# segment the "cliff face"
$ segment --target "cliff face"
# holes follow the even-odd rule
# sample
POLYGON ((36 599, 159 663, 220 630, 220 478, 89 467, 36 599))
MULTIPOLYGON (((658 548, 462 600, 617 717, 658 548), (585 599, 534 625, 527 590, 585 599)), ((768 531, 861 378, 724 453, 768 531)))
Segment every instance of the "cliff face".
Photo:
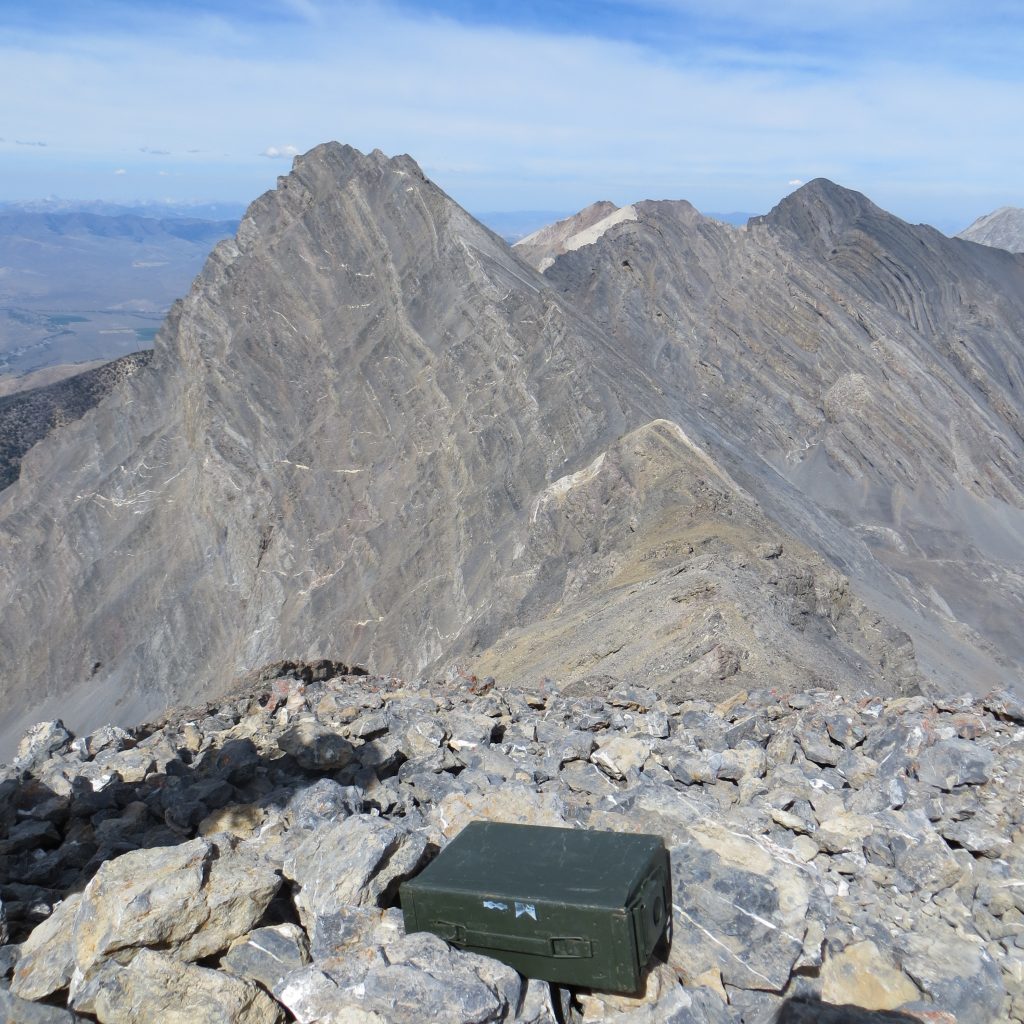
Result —
POLYGON ((148 349, 68 376, 53 383, 20 390, 8 395, 0 395, 0 491, 18 479, 20 461, 30 447, 61 426, 82 416, 121 383, 148 363, 152 354, 148 349))
MULTIPOLYGON (((639 331, 631 338, 580 288, 569 302, 559 271, 546 281, 423 176, 413 161, 327 144, 296 160, 294 171, 250 208, 235 239, 218 244, 189 295, 176 305, 157 338, 154 361, 85 416, 27 454, 19 483, 0 496, 0 658, 4 706, 33 709, 4 723, 8 738, 48 707, 79 725, 115 716, 126 722, 164 704, 195 696, 266 660, 346 652, 363 662, 411 674, 476 659, 512 682, 655 670, 657 682, 711 694, 796 673, 851 692, 867 684, 890 693, 916 684, 914 657, 905 636, 859 598, 842 573, 812 550, 833 527, 790 514, 787 524, 722 460, 752 435, 743 425, 749 409, 791 400, 780 392, 796 368, 782 369, 776 395, 737 390, 735 411, 710 420, 697 390, 683 386, 699 353, 651 341, 658 311, 629 300, 639 331), (619 641, 597 625, 614 605, 619 641), (679 588, 692 568, 701 584, 679 588), (658 601, 647 589, 670 579, 658 601), (728 445, 723 430, 740 425, 728 445)), ((716 257, 666 286, 691 297, 694 319, 707 313, 713 267, 734 280, 737 269, 725 256, 739 237, 681 205, 639 204, 636 222, 624 220, 561 261, 592 259, 615 237, 644 239, 663 208, 685 254, 716 257)), ((771 262, 782 248, 758 263, 770 281, 783 275, 771 262)), ((630 270, 618 253, 613 283, 630 270)), ((748 300, 761 300, 767 290, 750 283, 748 300)))

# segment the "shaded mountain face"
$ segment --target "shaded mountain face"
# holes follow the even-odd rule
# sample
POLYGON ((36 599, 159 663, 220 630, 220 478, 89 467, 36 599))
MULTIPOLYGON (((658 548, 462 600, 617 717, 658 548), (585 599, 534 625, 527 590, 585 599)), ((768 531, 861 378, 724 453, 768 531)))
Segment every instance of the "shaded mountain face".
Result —
POLYGON ((742 230, 703 218, 687 202, 637 203, 635 221, 614 226, 593 244, 558 257, 546 275, 565 297, 587 312, 659 383, 670 417, 683 424, 783 528, 805 540, 854 581, 859 593, 915 637, 918 657, 939 684, 960 689, 1019 677, 1024 644, 1024 416, 1024 258, 948 238, 928 227, 913 227, 880 210, 859 194, 818 179, 742 230))
POLYGON ((956 237, 1017 253, 1024 253, 1024 209, 1013 207, 1003 207, 979 218, 956 237))
MULTIPOLYGON (((427 180, 413 161, 327 144, 296 160, 293 172, 250 208, 235 239, 219 243, 187 298, 176 304, 157 338, 154 361, 88 413, 27 453, 18 483, 0 494, 0 683, 5 708, 32 708, 5 721, 5 738, 52 708, 74 724, 138 717, 168 703, 200 696, 250 667, 282 658, 309 659, 344 650, 346 659, 411 675, 459 663, 530 687, 546 674, 561 682, 641 671, 674 691, 715 696, 754 684, 792 683, 795 677, 846 690, 906 691, 919 679, 910 642, 805 542, 811 533, 798 518, 787 532, 684 422, 685 403, 646 348, 648 332, 629 345, 598 322, 600 306, 585 314, 427 180)), ((645 231, 647 213, 559 260, 594 258, 610 238, 645 231)))
POLYGON ((48 384, 0 396, 0 491, 17 480, 21 458, 36 443, 61 426, 80 417, 96 405, 119 384, 147 364, 153 354, 149 351, 142 351, 48 384))

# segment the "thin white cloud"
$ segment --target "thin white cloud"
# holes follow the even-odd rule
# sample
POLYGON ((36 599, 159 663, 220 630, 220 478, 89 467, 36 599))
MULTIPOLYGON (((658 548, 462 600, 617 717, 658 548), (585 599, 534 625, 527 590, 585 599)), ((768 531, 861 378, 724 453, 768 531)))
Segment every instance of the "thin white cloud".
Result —
POLYGON ((799 186, 803 184, 803 179, 795 178, 788 181, 788 186, 799 186))
POLYGON ((127 174, 127 170, 124 168, 117 168, 113 173, 117 176, 122 176, 127 174))
MULTIPOLYGON (((979 208, 1024 204, 1018 167, 1024 166, 1024 133, 1006 131, 1024 108, 1024 76, 987 78, 955 62, 937 68, 924 51, 885 61, 868 50, 854 63, 836 63, 829 74, 811 75, 785 61, 685 60, 624 40, 460 24, 372 0, 352 0, 343 4, 304 5, 321 20, 314 28, 300 18, 271 33, 257 24, 151 15, 145 34, 125 34, 5 36, 0 44, 0 93, 22 98, 5 125, 8 136, 59 138, 69 181, 90 160, 107 160, 133 170, 158 123, 162 142, 189 170, 180 187, 247 198, 270 186, 280 169, 257 157, 281 161, 332 137, 367 150, 412 154, 461 203, 474 209, 570 209, 604 196, 621 203, 644 197, 685 197, 703 209, 768 209, 781 195, 795 165, 858 189, 904 216, 926 218, 937 197, 958 196, 979 208), (18 86, 28 79, 35 84, 28 96, 18 86), (266 138, 292 140, 267 147, 266 138)), ((814 0, 784 0, 786 14, 795 18, 814 0)), ((713 0, 663 0, 701 9, 713 0)), ((740 54, 745 45, 740 31, 729 42, 740 54)))

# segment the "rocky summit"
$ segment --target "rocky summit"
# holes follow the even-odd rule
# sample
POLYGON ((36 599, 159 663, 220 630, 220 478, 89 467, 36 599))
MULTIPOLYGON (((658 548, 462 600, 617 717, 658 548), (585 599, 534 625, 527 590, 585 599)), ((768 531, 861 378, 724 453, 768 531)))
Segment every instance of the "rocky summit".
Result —
POLYGON ((329 143, 313 150, 248 210, 235 238, 221 242, 157 336, 153 359, 98 404, 24 453, 17 481, 0 493, 0 698, 0 757, 38 717, 59 717, 75 730, 136 723, 166 705, 203 699, 231 679, 275 658, 313 659, 341 651, 376 671, 439 676, 452 664, 515 686, 637 679, 667 695, 718 700, 737 690, 819 684, 849 695, 1019 687, 1024 607, 1024 405, 1024 258, 903 224, 854 192, 817 180, 741 230, 700 216, 687 203, 598 204, 509 248, 428 180, 413 161, 329 143))
POLYGON ((75 738, 58 720, 37 724, 20 742, 15 760, 0 771, 0 1016, 11 1022, 57 1021, 378 1024, 611 1021, 627 1024, 718 1024, 767 1022, 987 1024, 1024 1019, 1024 705, 1010 695, 842 699, 825 690, 740 692, 718 705, 623 684, 597 694, 584 685, 536 694, 469 677, 411 684, 323 662, 270 666, 216 700, 128 731, 111 725, 75 738), (474 818, 657 834, 671 850, 673 897, 672 939, 666 955, 652 962, 640 993, 618 996, 531 982, 495 960, 459 951, 433 935, 404 933, 397 891, 474 818))

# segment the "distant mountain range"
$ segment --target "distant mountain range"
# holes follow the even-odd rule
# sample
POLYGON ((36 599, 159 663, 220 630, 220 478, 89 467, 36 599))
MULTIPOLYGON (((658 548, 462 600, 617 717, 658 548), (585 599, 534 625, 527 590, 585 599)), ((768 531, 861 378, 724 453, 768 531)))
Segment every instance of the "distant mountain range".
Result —
POLYGON ((114 358, 150 346, 154 335, 174 299, 182 293, 200 269, 214 243, 236 231, 238 220, 216 221, 181 217, 145 218, 134 213, 88 211, 38 212, 10 206, 0 211, 0 374, 19 375, 53 365, 114 358))
POLYGON ((79 200, 52 197, 40 199, 0 201, 0 213, 88 213, 101 216, 134 216, 155 219, 178 219, 228 221, 238 221, 245 212, 246 204, 242 202, 149 200, 130 203, 118 203, 102 200, 79 200))
POLYGON ((742 230, 702 215, 686 202, 645 202, 588 213, 513 250, 459 207, 407 157, 369 156, 332 142, 297 159, 293 171, 249 208, 234 237, 220 242, 156 336, 154 359, 24 455, 19 481, 0 493, 0 701, 10 710, 0 740, 53 710, 74 725, 137 718, 162 705, 199 697, 266 661, 332 655, 411 677, 461 671, 527 687, 640 680, 660 693, 717 698, 745 689, 827 686, 850 694, 977 689, 1019 681, 1024 658, 1024 258, 903 223, 855 191, 814 180, 742 230))

